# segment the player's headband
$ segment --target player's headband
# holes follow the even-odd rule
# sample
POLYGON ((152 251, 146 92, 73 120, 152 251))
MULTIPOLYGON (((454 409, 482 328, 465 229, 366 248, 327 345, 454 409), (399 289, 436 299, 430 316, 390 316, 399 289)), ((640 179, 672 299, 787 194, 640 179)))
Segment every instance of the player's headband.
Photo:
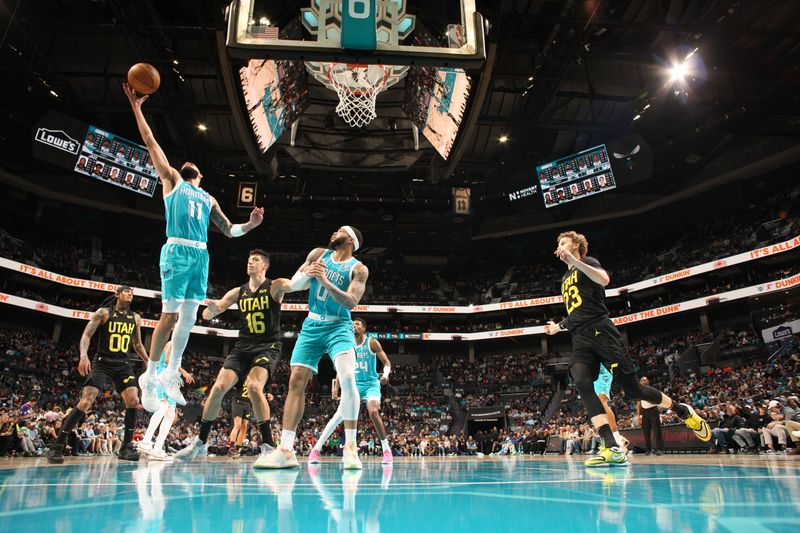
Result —
POLYGON ((360 244, 355 232, 351 227, 346 225, 342 227, 349 236, 353 239, 354 243, 354 251, 358 250, 360 246, 360 244))

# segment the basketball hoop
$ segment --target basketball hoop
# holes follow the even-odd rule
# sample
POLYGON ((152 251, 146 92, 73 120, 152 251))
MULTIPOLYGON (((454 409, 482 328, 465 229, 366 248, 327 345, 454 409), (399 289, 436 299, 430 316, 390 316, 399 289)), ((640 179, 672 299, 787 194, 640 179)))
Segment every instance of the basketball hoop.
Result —
POLYGON ((339 103, 336 108, 337 114, 341 117, 352 127, 362 127, 369 123, 376 118, 376 97, 388 87, 387 82, 389 78, 389 67, 382 65, 368 65, 337 63, 323 63, 328 82, 326 85, 335 90, 339 98, 339 103))

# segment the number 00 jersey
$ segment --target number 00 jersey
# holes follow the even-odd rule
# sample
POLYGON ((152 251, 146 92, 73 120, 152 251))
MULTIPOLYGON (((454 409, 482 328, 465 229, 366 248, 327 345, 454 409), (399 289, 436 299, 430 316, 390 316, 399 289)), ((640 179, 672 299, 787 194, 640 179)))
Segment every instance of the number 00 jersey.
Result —
MULTIPOLYGON (((608 311, 605 305, 605 291, 601 285, 593 281, 585 274, 576 268, 570 268, 563 276, 561 286, 561 292, 568 315, 566 323, 568 330, 575 331, 586 325, 597 322, 608 317, 608 311)), ((595 268, 602 269, 600 263, 594 258, 587 256, 581 260, 586 264, 595 268)))
POLYGON ((109 359, 118 359, 124 362, 131 347, 133 337, 135 328, 135 320, 133 311, 129 310, 123 312, 116 310, 113 306, 107 308, 109 313, 109 320, 99 328, 96 352, 98 358, 109 359))
POLYGON ((236 346, 244 348, 251 347, 259 347, 279 341, 281 304, 273 300, 270 291, 272 280, 267 279, 256 291, 251 291, 248 284, 242 285, 239 290, 239 297, 237 303, 242 324, 236 346))

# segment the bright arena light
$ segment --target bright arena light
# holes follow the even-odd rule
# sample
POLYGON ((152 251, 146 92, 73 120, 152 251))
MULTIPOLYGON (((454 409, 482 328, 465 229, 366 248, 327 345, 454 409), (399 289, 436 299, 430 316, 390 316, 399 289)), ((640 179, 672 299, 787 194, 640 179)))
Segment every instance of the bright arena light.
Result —
POLYGON ((669 69, 670 77, 670 81, 684 81, 685 77, 688 72, 688 68, 685 62, 678 64, 674 65, 669 69))

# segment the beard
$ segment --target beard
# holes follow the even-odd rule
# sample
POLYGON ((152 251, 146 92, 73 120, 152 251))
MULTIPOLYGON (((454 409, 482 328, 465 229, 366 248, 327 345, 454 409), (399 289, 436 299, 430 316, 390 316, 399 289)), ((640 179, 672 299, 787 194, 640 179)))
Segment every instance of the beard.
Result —
POLYGON ((331 240, 328 245, 329 249, 334 250, 341 246, 341 245, 345 243, 347 237, 341 237, 341 236, 331 240))

